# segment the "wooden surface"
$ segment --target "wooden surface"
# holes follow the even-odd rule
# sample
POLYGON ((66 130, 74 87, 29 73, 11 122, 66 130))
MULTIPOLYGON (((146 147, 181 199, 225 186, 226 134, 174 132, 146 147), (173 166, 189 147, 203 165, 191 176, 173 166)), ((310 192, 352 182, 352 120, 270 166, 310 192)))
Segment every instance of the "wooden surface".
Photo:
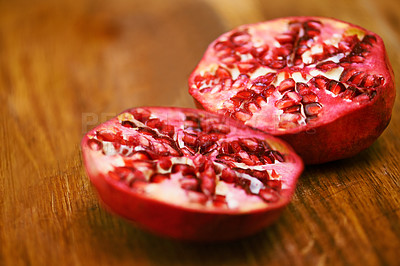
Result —
POLYGON ((293 200, 276 224, 252 237, 228 243, 206 245, 182 243, 153 236, 104 211, 101 207, 84 171, 79 144, 84 133, 94 125, 127 108, 142 105, 153 105, 195 107, 187 91, 187 79, 209 43, 219 35, 237 25, 291 15, 308 15, 331 16, 361 25, 380 34, 384 40, 399 84, 400 68, 400 4, 398 0, 331 1, 309 0, 305 1, 229 0, 217 1, 201 0, 33 1, 0 1, 0 265, 400 265, 400 133, 400 105, 397 100, 390 126, 372 147, 352 159, 307 168, 300 180, 293 200))

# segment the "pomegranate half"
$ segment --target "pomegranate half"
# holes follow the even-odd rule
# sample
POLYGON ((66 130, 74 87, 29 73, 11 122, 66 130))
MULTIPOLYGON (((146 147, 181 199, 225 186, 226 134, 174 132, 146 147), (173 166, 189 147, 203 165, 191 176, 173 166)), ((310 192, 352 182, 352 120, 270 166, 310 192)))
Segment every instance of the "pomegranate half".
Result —
POLYGON ((193 96, 198 107, 231 117, 245 124, 282 138, 292 146, 307 164, 322 163, 352 156, 371 145, 380 135, 387 126, 390 120, 395 97, 393 74, 382 39, 376 34, 361 27, 334 19, 318 17, 289 17, 250 25, 244 25, 222 35, 210 44, 199 64, 189 78, 189 92, 193 96))
POLYGON ((84 161, 88 175, 103 202, 113 212, 155 233, 178 239, 200 241, 227 240, 246 236, 255 233, 273 222, 288 203, 294 191, 297 180, 303 169, 302 160, 287 144, 280 140, 228 118, 196 109, 152 107, 143 107, 128 110, 88 132, 84 137, 81 144, 84 161))

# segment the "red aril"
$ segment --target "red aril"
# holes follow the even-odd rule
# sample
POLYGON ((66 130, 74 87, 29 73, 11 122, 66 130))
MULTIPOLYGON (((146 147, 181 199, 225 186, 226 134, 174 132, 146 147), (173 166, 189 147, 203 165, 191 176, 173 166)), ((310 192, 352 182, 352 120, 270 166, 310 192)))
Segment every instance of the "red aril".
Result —
POLYGON ((178 108, 145 107, 128 110, 88 132, 82 140, 82 153, 88 175, 103 202, 113 212, 155 233, 179 239, 201 241, 226 240, 245 236, 255 233, 276 220, 283 209, 289 202, 295 188, 296 182, 303 169, 302 161, 286 143, 262 132, 243 125, 229 118, 199 110, 178 108))
POLYGON ((231 117, 249 126, 257 128, 286 140, 308 164, 321 163, 353 156, 373 143, 388 125, 395 97, 393 74, 382 39, 374 33, 360 27, 334 19, 315 17, 290 17, 249 25, 244 25, 222 35, 211 43, 197 67, 189 78, 189 92, 194 98, 198 107, 231 117))

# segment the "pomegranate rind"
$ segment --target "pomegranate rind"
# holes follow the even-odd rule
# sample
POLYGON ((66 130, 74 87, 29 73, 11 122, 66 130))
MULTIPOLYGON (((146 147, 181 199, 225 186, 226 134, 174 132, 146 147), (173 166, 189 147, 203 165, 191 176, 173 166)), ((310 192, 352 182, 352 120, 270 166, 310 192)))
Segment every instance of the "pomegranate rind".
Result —
MULTIPOLYGON (((208 207, 193 204, 169 202, 164 198, 159 198, 155 195, 133 189, 109 174, 120 159, 118 154, 110 156, 90 147, 90 142, 99 130, 114 128, 118 121, 116 117, 89 131, 83 138, 81 144, 83 159, 87 174, 105 207, 112 212, 156 234, 182 240, 199 241, 211 241, 235 239, 253 234, 274 222, 290 200, 294 192, 297 180, 303 169, 302 159, 285 142, 261 132, 250 129, 230 119, 224 121, 232 127, 236 127, 254 135, 263 136, 274 149, 278 150, 287 156, 287 161, 276 165, 275 170, 290 180, 284 180, 288 186, 280 191, 280 197, 278 201, 265 204, 259 204, 256 208, 244 209, 238 208, 228 209, 208 207)), ((156 113, 177 112, 192 112, 208 114, 204 111, 180 108, 146 107, 146 109, 156 113)), ((136 108, 121 113, 132 113, 136 108)))
MULTIPOLYGON (((240 69, 240 64, 252 57, 242 50, 250 49, 247 44, 235 48, 236 54, 240 53, 244 54, 238 63, 229 61, 230 66, 223 62, 225 54, 221 51, 216 51, 216 47, 242 32, 249 32, 254 47, 261 47, 266 44, 269 48, 270 53, 277 41, 275 38, 284 36, 289 24, 293 22, 304 23, 308 21, 322 22, 321 33, 315 42, 319 44, 328 39, 326 43, 338 46, 342 37, 357 36, 358 43, 367 36, 372 39, 373 45, 361 44, 368 48, 368 52, 363 52, 363 62, 357 63, 357 57, 350 58, 348 63, 345 59, 352 53, 337 53, 333 56, 337 62, 338 74, 332 74, 338 81, 346 85, 346 89, 353 86, 350 81, 343 81, 339 79, 345 70, 358 71, 365 73, 361 91, 373 91, 369 98, 358 100, 343 100, 344 96, 338 97, 327 90, 312 89, 318 92, 318 101, 322 106, 316 119, 306 122, 307 114, 301 111, 302 119, 299 124, 281 127, 281 110, 272 104, 281 101, 282 94, 276 93, 271 96, 269 104, 261 104, 259 99, 249 108, 250 112, 239 113, 236 118, 247 125, 264 131, 270 134, 280 137, 288 142, 303 159, 306 164, 317 164, 350 157, 369 147, 382 133, 389 123, 396 95, 392 68, 389 61, 383 41, 378 35, 359 26, 332 18, 312 17, 287 17, 253 24, 243 25, 223 34, 210 44, 199 63, 189 78, 189 92, 193 97, 198 108, 234 117, 244 106, 234 107, 235 102, 231 101, 238 92, 250 89, 254 81, 266 74, 273 73, 279 74, 286 73, 279 79, 294 78, 294 72, 297 76, 308 77, 303 81, 310 83, 311 78, 320 74, 328 76, 329 71, 323 70, 314 71, 318 61, 309 64, 297 65, 287 65, 281 69, 274 69, 260 63, 259 68, 247 72, 240 69), (199 76, 214 80, 213 74, 217 73, 217 69, 224 69, 231 73, 232 81, 225 79, 227 74, 223 73, 224 78, 216 79, 210 83, 199 83, 199 76), (232 90, 232 83, 238 80, 240 73, 249 75, 250 82, 237 85, 232 90), (368 77, 374 77, 383 83, 374 87, 365 85, 368 77), (262 107, 257 109, 257 103, 262 107)), ((286 105, 282 103, 278 106, 295 105, 289 101, 286 105)), ((229 58, 235 59, 231 54, 227 53, 229 58)), ((279 87, 279 82, 271 83, 279 87)), ((329 57, 322 62, 330 61, 329 57)), ((357 78, 355 73, 352 79, 357 78)))

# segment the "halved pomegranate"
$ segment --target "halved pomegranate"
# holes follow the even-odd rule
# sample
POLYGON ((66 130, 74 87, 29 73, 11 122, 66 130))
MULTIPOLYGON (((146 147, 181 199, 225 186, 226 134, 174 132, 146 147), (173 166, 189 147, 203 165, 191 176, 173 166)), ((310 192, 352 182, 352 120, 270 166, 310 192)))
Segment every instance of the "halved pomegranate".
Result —
POLYGON ((395 97, 393 74, 382 39, 374 33, 357 26, 333 19, 317 17, 290 17, 249 25, 244 25, 224 34, 211 43, 197 67, 189 78, 189 92, 194 98, 199 108, 229 116, 249 126, 257 128, 286 140, 308 164, 322 163, 352 156, 371 145, 389 124, 395 97))
POLYGON ((153 232, 178 239, 204 241, 233 239, 253 234, 273 222, 288 203, 294 191, 296 182, 303 169, 302 161, 287 144, 280 140, 230 119, 203 111, 190 109, 153 107, 144 107, 128 110, 92 130, 85 135, 81 143, 83 156, 87 172, 101 199, 111 211, 153 232))

